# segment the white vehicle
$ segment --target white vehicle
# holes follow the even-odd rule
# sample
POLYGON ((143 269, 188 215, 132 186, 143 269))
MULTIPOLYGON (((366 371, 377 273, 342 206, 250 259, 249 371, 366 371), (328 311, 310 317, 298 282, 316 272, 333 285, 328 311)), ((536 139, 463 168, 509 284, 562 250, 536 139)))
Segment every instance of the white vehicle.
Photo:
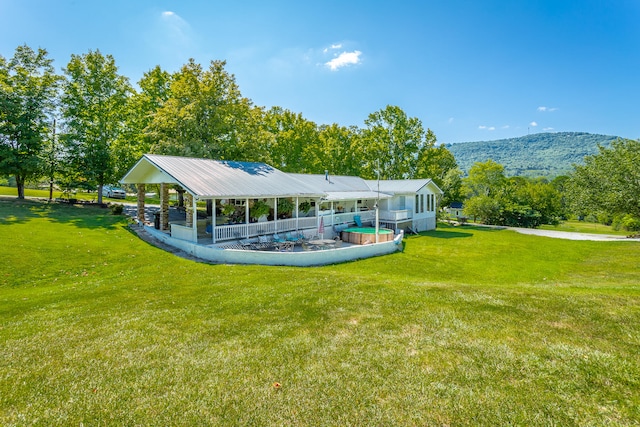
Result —
POLYGON ((102 193, 103 197, 125 199, 126 195, 125 191, 122 189, 114 186, 108 185, 104 185, 102 189, 102 193))

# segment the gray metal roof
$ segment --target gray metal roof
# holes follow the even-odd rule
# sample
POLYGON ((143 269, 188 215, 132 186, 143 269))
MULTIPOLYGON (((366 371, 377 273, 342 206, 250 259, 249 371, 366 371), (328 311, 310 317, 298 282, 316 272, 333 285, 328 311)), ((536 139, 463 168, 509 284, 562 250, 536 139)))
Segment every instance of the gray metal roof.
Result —
POLYGON ((236 197, 285 197, 289 196, 318 197, 325 196, 321 190, 315 189, 279 170, 263 163, 227 161, 146 154, 122 179, 122 183, 140 183, 155 184, 164 182, 178 184, 197 197, 231 198, 236 197))
POLYGON ((437 193, 442 193, 442 190, 430 179, 408 179, 404 180, 366 180, 367 183, 372 190, 377 190, 379 185, 379 191, 391 194, 404 194, 415 193, 419 191, 425 186, 429 186, 431 190, 437 193))
POLYGON ((359 177, 347 176, 340 176, 309 174, 298 174, 290 173, 291 176, 313 188, 320 189, 326 193, 325 200, 333 201, 344 200, 367 199, 387 199, 393 196, 381 192, 378 196, 377 191, 371 189, 365 180, 359 177))

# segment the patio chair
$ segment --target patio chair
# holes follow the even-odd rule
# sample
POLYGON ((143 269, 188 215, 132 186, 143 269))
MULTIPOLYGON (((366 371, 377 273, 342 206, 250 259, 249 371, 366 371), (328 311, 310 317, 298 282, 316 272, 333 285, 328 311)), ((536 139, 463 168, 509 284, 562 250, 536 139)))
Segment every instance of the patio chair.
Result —
POLYGON ((354 221, 358 227, 362 227, 362 223, 361 216, 359 215, 354 215, 354 221))
POLYGON ((282 243, 286 241, 286 240, 281 237, 276 233, 274 234, 273 235, 273 239, 272 237, 273 242, 278 243, 282 243))
POLYGON ((287 232, 285 236, 285 239, 288 241, 293 242, 297 242, 299 241, 299 237, 290 232, 287 232))
POLYGON ((267 249, 271 248, 272 244, 272 242, 269 236, 264 235, 260 235, 259 237, 258 235, 258 242, 256 246, 259 249, 267 249))

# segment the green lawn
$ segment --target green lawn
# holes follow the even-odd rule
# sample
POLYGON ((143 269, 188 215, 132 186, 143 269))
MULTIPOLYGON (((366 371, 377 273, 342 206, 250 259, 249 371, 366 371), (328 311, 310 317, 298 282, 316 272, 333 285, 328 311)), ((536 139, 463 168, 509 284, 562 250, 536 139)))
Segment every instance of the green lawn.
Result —
POLYGON ((596 234, 603 234, 620 235, 624 236, 632 233, 632 232, 621 230, 615 230, 610 226, 598 223, 574 220, 563 221, 563 222, 556 226, 550 225, 542 225, 540 229, 574 232, 578 232, 596 234))
POLYGON ((404 253, 327 267, 309 268, 211 265, 188 261, 148 245, 127 229, 127 220, 103 209, 0 199, 0 425, 337 425, 638 425, 640 414, 640 243, 568 241, 479 228, 440 226, 439 230, 405 238, 404 253))

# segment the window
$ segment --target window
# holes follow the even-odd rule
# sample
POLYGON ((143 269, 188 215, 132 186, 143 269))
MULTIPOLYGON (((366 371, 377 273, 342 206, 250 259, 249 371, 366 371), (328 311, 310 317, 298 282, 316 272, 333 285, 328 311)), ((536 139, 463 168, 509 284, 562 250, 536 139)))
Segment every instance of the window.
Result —
POLYGON ((420 207, 420 212, 423 213, 424 213, 424 194, 421 194, 420 196, 421 200, 420 207))
POLYGON ((419 201, 420 199, 418 194, 416 194, 415 199, 415 213, 419 213, 419 201))
POLYGON ((400 207, 399 205, 399 210, 405 210, 406 208, 406 200, 405 196, 401 196, 399 197, 399 201, 400 207))

